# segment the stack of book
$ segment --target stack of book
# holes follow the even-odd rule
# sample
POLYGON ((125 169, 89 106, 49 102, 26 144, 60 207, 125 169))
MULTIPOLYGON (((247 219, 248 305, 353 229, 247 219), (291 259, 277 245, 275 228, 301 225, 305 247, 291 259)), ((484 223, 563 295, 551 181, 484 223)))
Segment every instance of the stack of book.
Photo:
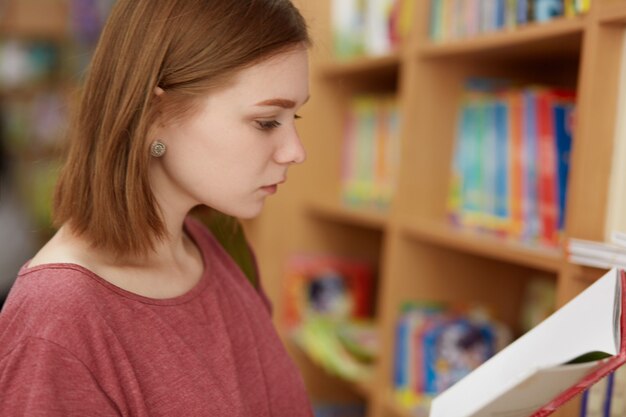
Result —
POLYGON ((335 56, 340 59, 347 59, 365 55, 384 55, 396 50, 407 38, 412 23, 414 7, 416 0, 332 0, 332 11, 333 36, 335 56))
POLYGON ((491 357, 511 341, 511 333, 507 328, 489 318, 484 309, 474 308, 451 307, 444 304, 433 302, 411 302, 402 306, 401 313, 396 326, 394 366, 394 389, 397 401, 407 409, 418 409, 427 406, 431 399, 459 381, 491 357))
POLYGON ((605 269, 609 269, 616 267, 626 269, 626 233, 618 231, 613 231, 610 235, 608 242, 604 242, 581 239, 570 238, 567 245, 568 255, 568 260, 573 263, 581 265, 605 269))
POLYGON ((448 208, 453 222, 463 226, 492 232, 525 242, 556 246, 560 243, 564 223, 575 98, 574 91, 544 87, 506 87, 506 82, 475 79, 468 81, 467 91, 460 106, 448 208))
POLYGON ((511 29, 534 22, 544 22, 560 16, 571 17, 589 11, 591 0, 494 0, 490 1, 472 0, 431 0, 431 20, 430 35, 432 39, 436 41, 465 38, 475 36, 479 34, 511 29))
POLYGON ((374 96, 364 95, 353 98, 345 118, 344 139, 342 158, 342 176, 341 180, 343 199, 346 204, 353 207, 377 209, 385 210, 388 206, 394 193, 398 174, 400 155, 400 124, 399 111, 396 96, 374 96))

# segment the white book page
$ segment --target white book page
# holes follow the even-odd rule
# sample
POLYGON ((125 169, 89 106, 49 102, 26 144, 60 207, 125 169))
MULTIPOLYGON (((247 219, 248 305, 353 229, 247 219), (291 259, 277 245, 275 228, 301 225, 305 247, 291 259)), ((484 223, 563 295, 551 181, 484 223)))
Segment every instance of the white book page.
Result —
POLYGON ((523 379, 504 394, 471 415, 473 417, 527 417, 566 390, 599 365, 598 361, 594 362, 572 365, 565 365, 536 371, 523 379))
POLYGON ((618 270, 613 269, 556 312, 446 391, 433 400, 430 417, 459 417, 472 416, 479 410, 505 394, 528 376, 531 371, 545 369, 561 365, 586 353, 598 351, 613 355, 619 352, 619 328, 617 317, 619 310, 615 310, 619 297, 617 292, 618 270))

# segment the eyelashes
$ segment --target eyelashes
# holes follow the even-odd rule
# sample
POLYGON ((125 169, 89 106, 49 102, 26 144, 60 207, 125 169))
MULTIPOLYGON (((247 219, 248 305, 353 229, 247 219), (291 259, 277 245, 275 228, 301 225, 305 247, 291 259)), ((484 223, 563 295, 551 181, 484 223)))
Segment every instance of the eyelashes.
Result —
POLYGON ((282 125, 281 124, 281 123, 276 120, 270 120, 268 121, 256 121, 256 122, 258 126, 261 130, 269 130, 274 129, 282 125))
MULTIPOLYGON (((255 122, 260 130, 271 130, 280 127, 282 124, 276 120, 257 120, 255 122)), ((296 114, 293 118, 297 120, 302 118, 300 116, 296 114)))

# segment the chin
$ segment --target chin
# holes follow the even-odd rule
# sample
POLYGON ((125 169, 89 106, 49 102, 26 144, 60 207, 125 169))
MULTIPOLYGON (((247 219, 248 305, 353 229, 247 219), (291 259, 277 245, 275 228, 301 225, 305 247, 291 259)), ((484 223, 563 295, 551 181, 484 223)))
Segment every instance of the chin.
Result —
POLYGON ((248 220, 253 219, 259 216, 262 212, 263 204, 259 204, 258 206, 243 208, 245 209, 239 208, 239 209, 223 211, 224 213, 242 220, 248 220))

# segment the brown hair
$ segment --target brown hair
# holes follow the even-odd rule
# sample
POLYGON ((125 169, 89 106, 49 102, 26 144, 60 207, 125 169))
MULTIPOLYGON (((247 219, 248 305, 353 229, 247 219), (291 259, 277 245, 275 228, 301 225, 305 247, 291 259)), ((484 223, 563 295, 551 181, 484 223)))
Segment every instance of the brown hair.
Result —
POLYGON ((163 237, 166 232, 149 183, 148 168, 150 160, 148 134, 159 113, 169 117, 181 117, 193 110, 196 99, 233 78, 238 71, 297 45, 310 43, 305 22, 298 11, 289 0, 117 0, 99 41, 82 93, 77 112, 69 130, 69 146, 66 163, 60 175, 54 198, 54 222, 57 227, 67 222, 73 230, 97 247, 118 255, 143 255, 154 247, 155 240, 163 237), (156 85, 165 90, 165 94, 158 98, 154 93, 156 85))

